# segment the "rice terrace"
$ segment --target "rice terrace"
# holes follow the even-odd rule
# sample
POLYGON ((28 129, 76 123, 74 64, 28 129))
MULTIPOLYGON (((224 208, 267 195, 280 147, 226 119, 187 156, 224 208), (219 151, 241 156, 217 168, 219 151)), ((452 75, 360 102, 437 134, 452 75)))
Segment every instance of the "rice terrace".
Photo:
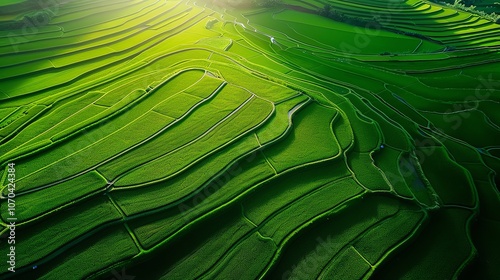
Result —
POLYGON ((493 0, 461 1, 391 0, 0 0, 0 171, 2 191, 0 199, 0 279, 183 279, 381 279, 500 279, 500 16, 500 3, 493 0))

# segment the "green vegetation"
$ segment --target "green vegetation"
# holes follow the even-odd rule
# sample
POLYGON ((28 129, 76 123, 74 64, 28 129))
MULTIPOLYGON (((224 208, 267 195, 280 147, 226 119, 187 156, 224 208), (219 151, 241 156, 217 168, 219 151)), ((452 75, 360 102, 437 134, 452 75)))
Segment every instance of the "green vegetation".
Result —
MULTIPOLYGON (((493 22, 500 23, 500 14, 499 16, 500 8, 499 3, 494 1, 486 0, 444 0, 447 5, 460 10, 469 12, 480 16, 483 18, 493 21, 493 22), (489 10, 492 13, 488 13, 489 10)), ((430 0, 433 2, 439 3, 442 1, 434 0, 430 0)))
POLYGON ((494 279, 500 275, 500 172, 500 43, 500 26, 496 24, 498 4, 493 1, 456 1, 450 5, 418 0, 385 1, 355 0, 204 0, 16 1, 0 2, 0 237, 10 237, 15 217, 15 272, 7 259, 11 244, 0 242, 0 279, 117 279, 119 274, 145 279, 494 279))

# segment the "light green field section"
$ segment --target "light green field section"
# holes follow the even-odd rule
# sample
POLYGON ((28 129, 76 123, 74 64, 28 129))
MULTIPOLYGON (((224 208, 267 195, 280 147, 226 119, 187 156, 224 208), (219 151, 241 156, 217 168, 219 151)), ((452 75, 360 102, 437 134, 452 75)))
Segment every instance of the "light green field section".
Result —
MULTIPOLYGON (((31 29, 7 25, 31 9, 23 0, 0 2, 0 236, 9 238, 11 217, 16 217, 16 275, 9 273, 7 261, 0 262, 0 279, 112 279, 123 272, 137 279, 424 279, 473 279, 495 279, 499 272, 500 199, 499 184, 500 156, 500 74, 500 26, 472 14, 420 0, 377 1, 359 0, 285 0, 271 7, 243 1, 173 0, 60 1, 51 11, 50 20, 31 29)), ((10 251, 9 244, 1 242, 0 251, 4 256, 10 251)))

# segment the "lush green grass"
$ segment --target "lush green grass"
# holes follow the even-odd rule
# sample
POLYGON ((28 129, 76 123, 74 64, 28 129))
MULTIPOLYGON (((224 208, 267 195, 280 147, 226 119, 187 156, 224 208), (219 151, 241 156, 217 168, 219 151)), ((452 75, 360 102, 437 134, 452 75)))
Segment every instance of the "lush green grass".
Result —
MULTIPOLYGON (((44 219, 16 227, 16 255, 18 259, 18 267, 22 267, 31 264, 36 265, 37 262, 46 261, 56 250, 65 246, 71 247, 73 243, 78 244, 81 237, 95 234, 95 230, 112 221, 121 218, 120 214, 109 200, 101 195, 89 201, 85 201, 62 210, 54 212, 50 217, 45 216, 44 219), (36 252, 31 248, 37 248, 36 252)), ((9 245, 6 242, 1 245, 2 250, 6 251, 9 245)), ((2 264, 2 271, 7 271, 7 263, 2 264)))
POLYGON ((99 234, 99 237, 93 240, 85 240, 67 252, 65 256, 62 260, 52 262, 45 267, 42 267, 44 274, 38 279, 53 279, 65 274, 82 279, 90 276, 99 270, 103 270, 114 264, 128 259, 136 255, 139 251, 129 233, 123 226, 106 230, 99 234), (95 256, 101 256, 97 259, 95 256))
MULTIPOLYGON (((0 279, 111 279, 124 272, 139 279, 467 279, 477 274, 484 280, 500 275, 498 241, 500 218, 500 147, 499 26, 473 14, 419 0, 386 1, 382 0, 285 0, 273 6, 256 6, 249 1, 105 0, 62 1, 57 7, 49 6, 50 20, 28 29, 11 24, 33 8, 5 0, 0 7, 0 97, 1 237, 9 235, 9 218, 16 216, 16 274, 7 271, 7 258, 0 260, 0 279), (15 213, 9 214, 11 185, 15 183, 15 213), (7 165, 14 161, 15 171, 7 165)), ((10 249, 5 241, 0 246, 4 258, 10 249)))
POLYGON ((279 172, 298 166, 303 162, 313 162, 337 156, 342 152, 338 142, 332 129, 332 123, 338 114, 335 109, 322 107, 313 103, 298 112, 296 119, 292 119, 293 129, 280 145, 274 145, 270 148, 263 151, 272 166, 279 172), (307 150, 311 146, 315 146, 314 151, 307 150))
MULTIPOLYGON (((53 211, 70 205, 83 198, 96 192, 101 191, 106 187, 106 180, 96 172, 92 171, 74 179, 63 182, 53 187, 42 189, 36 192, 34 192, 18 195, 18 199, 16 199, 16 206, 17 210, 16 215, 18 222, 24 222, 42 215, 47 215, 49 211, 53 211)), ((8 217, 7 212, 4 212, 2 217, 3 221, 7 221, 8 217)), ((5 201, 2 207, 7 208, 7 201, 5 201)))

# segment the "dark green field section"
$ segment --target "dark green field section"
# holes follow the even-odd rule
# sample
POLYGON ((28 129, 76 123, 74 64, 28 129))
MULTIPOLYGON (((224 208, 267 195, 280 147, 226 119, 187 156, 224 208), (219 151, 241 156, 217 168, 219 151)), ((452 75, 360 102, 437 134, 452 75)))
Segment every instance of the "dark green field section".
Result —
POLYGON ((359 0, 284 0, 271 6, 268 1, 186 0, 33 1, 10 0, 0 3, 0 253, 0 279, 114 279, 124 274, 143 279, 498 279, 500 268, 500 26, 474 14, 420 0, 377 1, 359 0), (8 271, 8 224, 16 216, 16 273, 8 271), (15 215, 9 214, 9 163, 15 163, 15 215))

